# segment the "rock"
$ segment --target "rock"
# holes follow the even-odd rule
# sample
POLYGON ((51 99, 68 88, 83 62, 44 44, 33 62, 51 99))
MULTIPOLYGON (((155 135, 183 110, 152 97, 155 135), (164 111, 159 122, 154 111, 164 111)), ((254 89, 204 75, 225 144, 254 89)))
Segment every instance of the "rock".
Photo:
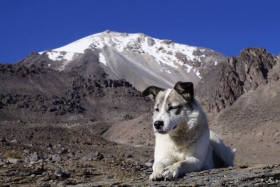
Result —
POLYGON ((264 132, 260 131, 261 132, 257 133, 257 136, 263 136, 264 134, 264 132))
POLYGON ((33 178, 37 175, 33 174, 29 176, 31 177, 32 178, 33 178))
POLYGON ((94 152, 96 153, 92 152, 88 154, 82 158, 82 160, 91 161, 102 160, 104 157, 104 155, 99 152, 94 152))
POLYGON ((129 154, 128 155, 127 153, 126 158, 133 158, 133 155, 129 154))
POLYGON ((17 144, 20 143, 16 140, 11 140, 11 143, 17 144))
POLYGON ((26 157, 27 160, 32 161, 37 161, 43 159, 44 160, 48 157, 46 155, 35 152, 29 157, 26 157))
POLYGON ((62 157, 57 155, 52 155, 51 160, 54 162, 58 162, 62 161, 62 157))
POLYGON ((22 162, 20 159, 11 158, 7 158, 7 162, 10 163, 14 164, 18 164, 22 162))
POLYGON ((149 37, 147 40, 149 46, 153 46, 155 43, 154 39, 153 39, 149 37))
POLYGON ((30 150, 25 149, 22 151, 26 154, 30 154, 30 150))
POLYGON ((154 166, 152 165, 154 164, 150 162, 146 162, 145 165, 145 166, 150 167, 154 166))
POLYGON ((7 140, 6 138, 2 138, 1 137, 0 142, 4 143, 8 141, 7 140))
POLYGON ((70 174, 68 174, 60 170, 56 170, 54 173, 55 176, 65 178, 69 178, 70 176, 70 174))
POLYGON ((76 157, 75 156, 75 152, 69 152, 68 154, 67 152, 67 157, 70 158, 76 157))
POLYGON ((104 155, 102 154, 100 154, 96 156, 97 161, 98 160, 102 160, 104 157, 104 155))
POLYGON ((4 164, 5 166, 4 160, 1 160, 0 158, 0 166, 1 168, 4 164))

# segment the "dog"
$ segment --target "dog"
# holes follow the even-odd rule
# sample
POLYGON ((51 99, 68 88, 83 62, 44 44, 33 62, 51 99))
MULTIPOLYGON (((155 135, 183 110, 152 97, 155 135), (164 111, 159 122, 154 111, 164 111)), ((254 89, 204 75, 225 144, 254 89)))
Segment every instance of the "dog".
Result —
POLYGON ((194 92, 193 83, 189 82, 177 82, 173 89, 164 89, 154 86, 150 86, 142 92, 142 96, 147 96, 152 95, 154 99, 153 125, 153 129, 155 133, 156 141, 154 155, 153 171, 148 180, 172 180, 181 177, 187 173, 217 168, 233 166, 235 150, 226 146, 218 135, 211 131, 209 129, 206 116, 199 103, 194 97, 194 92))

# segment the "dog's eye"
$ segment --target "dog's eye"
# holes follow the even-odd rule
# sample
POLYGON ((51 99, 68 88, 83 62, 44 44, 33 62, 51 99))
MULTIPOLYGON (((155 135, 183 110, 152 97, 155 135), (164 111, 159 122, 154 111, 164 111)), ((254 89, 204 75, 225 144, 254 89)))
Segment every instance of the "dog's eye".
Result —
POLYGON ((159 112, 159 109, 157 108, 154 109, 156 110, 154 111, 159 112))
POLYGON ((174 110, 179 108, 181 106, 177 105, 179 106, 169 106, 168 111, 174 110))

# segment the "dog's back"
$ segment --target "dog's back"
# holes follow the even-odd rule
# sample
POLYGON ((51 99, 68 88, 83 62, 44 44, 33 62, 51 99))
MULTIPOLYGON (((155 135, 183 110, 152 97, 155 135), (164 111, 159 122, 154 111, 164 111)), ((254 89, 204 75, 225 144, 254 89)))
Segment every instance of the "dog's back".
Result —
POLYGON ((226 146, 225 145, 219 136, 215 133, 211 131, 210 132, 210 143, 213 148, 213 160, 215 168, 221 168, 226 167, 233 166, 234 161, 235 149, 232 149, 226 146))

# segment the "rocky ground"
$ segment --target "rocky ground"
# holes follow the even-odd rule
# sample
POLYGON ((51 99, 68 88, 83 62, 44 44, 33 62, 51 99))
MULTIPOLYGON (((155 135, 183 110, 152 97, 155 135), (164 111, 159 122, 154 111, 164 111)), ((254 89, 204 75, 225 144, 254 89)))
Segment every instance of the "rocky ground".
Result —
MULTIPOLYGON (((83 125, 79 124, 71 125, 64 124, 48 125, 12 123, 1 123, 0 128, 0 186, 90 186, 280 186, 280 164, 271 164, 261 165, 241 163, 238 155, 238 161, 235 167, 198 172, 194 172, 174 181, 148 181, 148 176, 152 173, 153 157, 153 146, 150 144, 134 146, 116 143, 105 140, 100 134, 103 129, 93 124, 83 125)), ((226 139, 227 143, 231 142, 231 139, 226 139)))
POLYGON ((141 147, 141 148, 123 145, 107 141, 98 135, 93 135, 92 130, 96 132, 97 128, 89 130, 89 127, 80 125, 74 126, 57 125, 53 126, 45 126, 33 124, 30 125, 14 123, 9 124, 1 124, 0 129, 0 186, 57 186, 74 185, 111 179, 132 177, 137 178, 141 177, 145 178, 152 172, 151 168, 153 161, 152 157, 153 151, 152 147, 141 147))
MULTIPOLYGON (((90 183, 79 185, 73 185, 78 187, 85 186, 147 186, 184 186, 188 187, 199 186, 208 186, 206 187, 215 186, 238 186, 242 187, 249 186, 257 186, 261 187, 266 186, 280 186, 280 165, 259 165, 252 167, 245 166, 233 167, 222 169, 216 169, 199 172, 190 173, 181 178, 177 179, 173 181, 148 181, 142 177, 138 178, 130 178, 118 180, 108 180, 100 182, 90 183)), ((68 186, 73 186, 72 184, 68 186)))

